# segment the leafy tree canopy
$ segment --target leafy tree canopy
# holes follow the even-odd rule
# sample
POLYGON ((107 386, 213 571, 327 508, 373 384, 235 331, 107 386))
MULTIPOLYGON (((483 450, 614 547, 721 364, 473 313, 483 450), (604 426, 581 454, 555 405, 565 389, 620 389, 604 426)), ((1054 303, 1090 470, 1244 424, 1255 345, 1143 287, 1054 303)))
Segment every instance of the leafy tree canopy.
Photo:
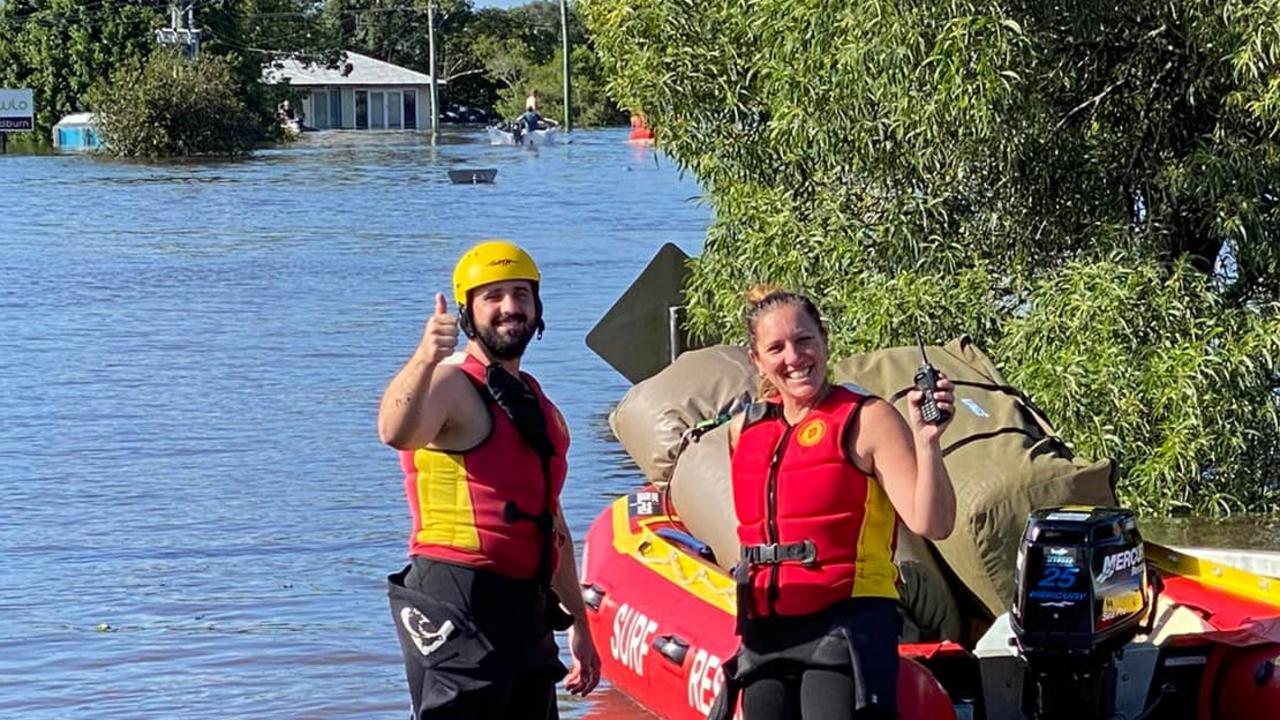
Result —
POLYGON ((248 153, 259 136, 259 128, 250 109, 240 95, 234 67, 224 58, 206 54, 191 62, 170 51, 152 53, 147 61, 136 60, 114 72, 109 83, 95 88, 91 94, 105 142, 112 153, 123 157, 166 158, 208 155, 233 156, 248 153))
POLYGON ((581 0, 580 8, 620 103, 644 110, 663 147, 706 186, 717 215, 688 291, 693 328, 709 336, 738 338, 743 290, 754 281, 771 281, 811 292, 829 314, 837 353, 906 343, 916 329, 935 339, 967 332, 992 351, 1010 380, 1031 392, 1080 451, 1119 459, 1124 500, 1142 511, 1277 509, 1280 489, 1271 461, 1280 450, 1276 408, 1280 321, 1280 4, 1275 0, 1099 0, 1079 3, 774 0, 581 0))
MULTIPOLYGON (((473 9, 471 0, 223 0, 196 5, 195 24, 202 32, 201 53, 223 57, 232 69, 239 95, 255 115, 263 136, 272 134, 274 107, 290 91, 258 82, 263 64, 285 55, 333 65, 347 48, 426 73, 430 70, 429 7, 434 6, 438 75, 447 81, 444 97, 448 102, 486 108, 499 103, 499 91, 535 77, 545 93, 551 90, 550 78, 561 49, 559 3, 543 0, 512 9, 473 9), (518 64, 495 76, 490 68, 503 66, 504 58, 518 64)), ((154 30, 169 25, 169 0, 0 0, 0 87, 33 87, 38 107, 36 141, 49 143, 51 126, 67 113, 91 109, 85 99, 91 87, 124 66, 138 66, 157 48, 154 30)), ((594 52, 575 11, 569 15, 574 70, 583 74, 575 85, 578 123, 618 122, 617 108, 604 93, 594 52)))
POLYGON ((154 43, 154 29, 164 24, 163 2, 131 2, 124 0, 106 0, 96 3, 85 3, 78 0, 6 0, 0 3, 0 87, 33 89, 36 99, 35 135, 39 142, 49 142, 51 127, 67 114, 88 109, 86 96, 94 84, 128 62, 147 56, 154 43))

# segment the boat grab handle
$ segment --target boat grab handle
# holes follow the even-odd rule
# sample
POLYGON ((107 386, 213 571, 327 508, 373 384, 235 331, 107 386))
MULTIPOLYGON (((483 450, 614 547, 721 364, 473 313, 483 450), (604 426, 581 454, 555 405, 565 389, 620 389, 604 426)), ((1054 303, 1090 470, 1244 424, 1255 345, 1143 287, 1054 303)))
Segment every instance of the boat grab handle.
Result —
POLYGON ((690 643, 674 635, 662 635, 654 639, 653 646, 661 656, 678 666, 682 666, 687 655, 690 643))

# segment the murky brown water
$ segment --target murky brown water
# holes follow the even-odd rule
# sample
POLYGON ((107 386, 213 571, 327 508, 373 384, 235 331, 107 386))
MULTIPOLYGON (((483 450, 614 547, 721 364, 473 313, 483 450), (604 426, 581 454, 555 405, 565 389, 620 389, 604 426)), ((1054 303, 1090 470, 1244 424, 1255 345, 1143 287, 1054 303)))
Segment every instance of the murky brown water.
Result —
POLYGON ((1139 526, 1144 538, 1167 545, 1187 547, 1243 548, 1248 549, 1280 551, 1280 517, 1242 515, 1218 520, 1194 519, 1141 519, 1139 526))

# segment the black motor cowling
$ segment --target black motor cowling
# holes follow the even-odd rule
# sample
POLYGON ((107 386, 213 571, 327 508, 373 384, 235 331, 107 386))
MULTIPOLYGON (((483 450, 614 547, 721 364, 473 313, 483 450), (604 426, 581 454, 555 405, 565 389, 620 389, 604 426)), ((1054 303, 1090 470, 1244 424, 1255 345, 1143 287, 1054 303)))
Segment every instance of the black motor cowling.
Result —
POLYGON ((1144 557, 1142 541, 1132 511, 1118 508, 1069 506, 1036 511, 1029 517, 1019 550, 1015 581, 1016 591, 1010 620, 1028 671, 1024 709, 1034 718, 1070 717, 1076 720, 1093 717, 1111 717, 1115 698, 1115 656, 1136 634, 1153 598, 1144 557))

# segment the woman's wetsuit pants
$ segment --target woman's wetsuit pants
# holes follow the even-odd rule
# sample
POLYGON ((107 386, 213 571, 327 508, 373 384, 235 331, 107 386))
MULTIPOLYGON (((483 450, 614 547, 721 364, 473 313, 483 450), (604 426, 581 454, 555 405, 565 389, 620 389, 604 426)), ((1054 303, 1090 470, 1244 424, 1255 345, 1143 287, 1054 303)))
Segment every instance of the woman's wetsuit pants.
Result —
POLYGON ((753 668, 742 677, 742 707, 744 720, 865 720, 896 717, 897 635, 900 626, 895 601, 884 598, 851 598, 812 616, 767 619, 749 623, 738 660, 753 668))
POLYGON ((390 606, 402 649, 415 720, 474 720, 487 718, 521 720, 558 720, 555 685, 565 674, 565 666, 559 660, 548 609, 550 594, 544 585, 532 580, 518 580, 475 569, 415 557, 407 568, 387 578, 390 606))
POLYGON ((806 720, 857 720, 896 717, 893 712, 870 707, 855 715, 855 682, 851 672, 840 669, 818 668, 809 667, 760 677, 751 682, 743 691, 743 715, 746 720, 761 718, 802 718, 806 720))

